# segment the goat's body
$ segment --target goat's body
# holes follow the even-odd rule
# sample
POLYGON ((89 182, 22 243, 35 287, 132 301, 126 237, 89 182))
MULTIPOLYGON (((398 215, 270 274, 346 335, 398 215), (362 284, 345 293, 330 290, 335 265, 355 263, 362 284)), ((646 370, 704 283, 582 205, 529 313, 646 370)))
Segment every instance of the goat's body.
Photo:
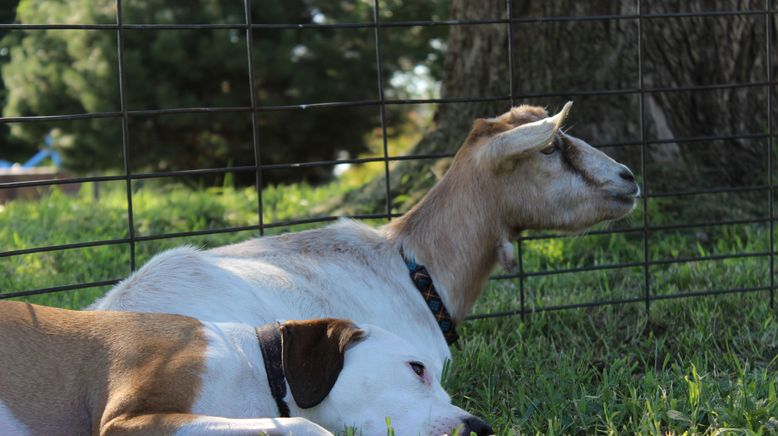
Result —
POLYGON ((461 322, 473 307, 498 259, 507 268, 513 263, 513 250, 509 241, 526 229, 580 230, 605 220, 621 218, 633 209, 639 189, 630 170, 578 139, 558 131, 570 107, 569 102, 559 114, 550 118, 542 108, 521 106, 495 119, 478 120, 445 176, 411 211, 379 230, 347 221, 323 229, 258 239, 202 252, 188 248, 174 249, 158 256, 110 292, 95 308, 104 309, 167 312, 188 315, 208 321, 229 321, 260 325, 276 319, 348 318, 360 323, 373 323, 401 336, 423 351, 439 374, 450 355, 444 337, 427 305, 411 281, 401 252, 427 267, 442 300, 454 322, 461 322))
POLYGON ((185 247, 170 250, 155 257, 94 305, 93 309, 172 313, 190 316, 206 321, 242 323, 260 325, 280 319, 307 319, 329 317, 352 319, 356 322, 376 324, 404 338, 426 353, 440 372, 450 354, 437 323, 420 294, 411 281, 397 246, 376 230, 353 221, 343 221, 322 229, 251 240, 206 251, 185 247))

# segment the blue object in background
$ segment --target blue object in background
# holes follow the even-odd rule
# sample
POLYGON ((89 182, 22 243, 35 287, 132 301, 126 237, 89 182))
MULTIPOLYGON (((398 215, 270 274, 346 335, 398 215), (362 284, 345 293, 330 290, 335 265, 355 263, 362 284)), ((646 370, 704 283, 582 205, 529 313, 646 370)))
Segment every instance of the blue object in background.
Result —
MULTIPOLYGON (((23 168, 31 168, 36 166, 49 157, 57 168, 61 166, 61 158, 58 152, 53 149, 53 139, 51 135, 47 135, 44 141, 45 147, 39 151, 24 163, 20 166, 23 168)), ((5 160, 0 160, 0 168, 9 168, 15 164, 5 160)))

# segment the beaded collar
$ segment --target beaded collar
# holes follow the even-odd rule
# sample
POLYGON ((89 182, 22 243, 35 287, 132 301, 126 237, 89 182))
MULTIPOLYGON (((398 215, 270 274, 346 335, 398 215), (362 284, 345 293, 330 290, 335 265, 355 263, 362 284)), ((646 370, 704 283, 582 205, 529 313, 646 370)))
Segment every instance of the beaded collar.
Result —
POLYGON ((449 346, 455 343, 459 337, 457 333, 455 324, 436 289, 431 277, 425 266, 418 264, 413 260, 409 259, 402 253, 401 253, 404 260, 409 271, 411 280, 419 291, 424 299, 435 318, 449 346))

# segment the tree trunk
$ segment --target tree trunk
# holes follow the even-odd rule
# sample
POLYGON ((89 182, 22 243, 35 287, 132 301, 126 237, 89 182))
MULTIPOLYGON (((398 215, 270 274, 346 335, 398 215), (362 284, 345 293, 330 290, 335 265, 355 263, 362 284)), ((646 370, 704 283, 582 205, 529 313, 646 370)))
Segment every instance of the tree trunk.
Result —
MULTIPOLYGON (((747 135, 767 133, 767 86, 656 92, 656 88, 665 88, 767 82, 764 14, 734 16, 645 18, 642 22, 643 43, 643 78, 645 121, 645 140, 650 141, 720 135, 747 135)), ((568 99, 575 100, 569 123, 574 134, 594 144, 623 144, 603 150, 640 172, 640 145, 641 131, 640 108, 639 26, 636 18, 606 20, 525 22, 513 23, 514 75, 519 104, 530 103, 557 109, 568 99), (605 96, 584 95, 589 91, 607 91, 605 96), (532 95, 554 93, 553 97, 536 97, 532 95)), ((714 187, 766 184, 766 139, 736 139, 732 140, 649 144, 647 158, 648 192, 714 187)), ((504 24, 450 26, 441 98, 506 96, 510 94, 510 75, 508 59, 508 26, 504 24)), ((411 154, 454 152, 466 135, 474 118, 498 115, 509 108, 509 101, 463 104, 440 104, 436 112, 434 129, 424 136, 411 154)), ((513 17, 540 17, 638 14, 635 1, 609 2, 586 2, 513 0, 513 17)), ((392 167, 392 195, 405 194, 393 206, 399 211, 406 210, 417 198, 406 194, 424 192, 435 180, 431 175, 435 161, 403 161, 392 167)), ((764 2, 744 0, 673 0, 661 2, 643 2, 643 13, 761 10, 764 2)), ((480 2, 452 0, 452 18, 489 19, 505 17, 506 9, 503 1, 480 2)), ((348 200, 384 199, 383 179, 348 200)))

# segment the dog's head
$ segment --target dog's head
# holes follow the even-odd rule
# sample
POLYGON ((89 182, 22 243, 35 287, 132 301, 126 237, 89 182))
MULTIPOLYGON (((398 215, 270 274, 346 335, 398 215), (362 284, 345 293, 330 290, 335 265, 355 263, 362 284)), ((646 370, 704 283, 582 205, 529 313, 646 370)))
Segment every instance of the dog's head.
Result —
POLYGON ((282 324, 281 329, 283 340, 283 364, 292 398, 287 397, 293 416, 302 416, 336 432, 350 426, 359 429, 364 434, 385 434, 387 430, 386 417, 390 419, 396 434, 422 434, 437 435, 450 434, 454 428, 459 428, 462 435, 472 431, 480 435, 492 434, 492 430, 486 423, 452 404, 448 395, 441 387, 437 374, 428 370, 424 358, 411 344, 394 334, 375 326, 365 325, 360 328, 348 321, 333 319, 321 319, 309 321, 289 321, 282 324))

